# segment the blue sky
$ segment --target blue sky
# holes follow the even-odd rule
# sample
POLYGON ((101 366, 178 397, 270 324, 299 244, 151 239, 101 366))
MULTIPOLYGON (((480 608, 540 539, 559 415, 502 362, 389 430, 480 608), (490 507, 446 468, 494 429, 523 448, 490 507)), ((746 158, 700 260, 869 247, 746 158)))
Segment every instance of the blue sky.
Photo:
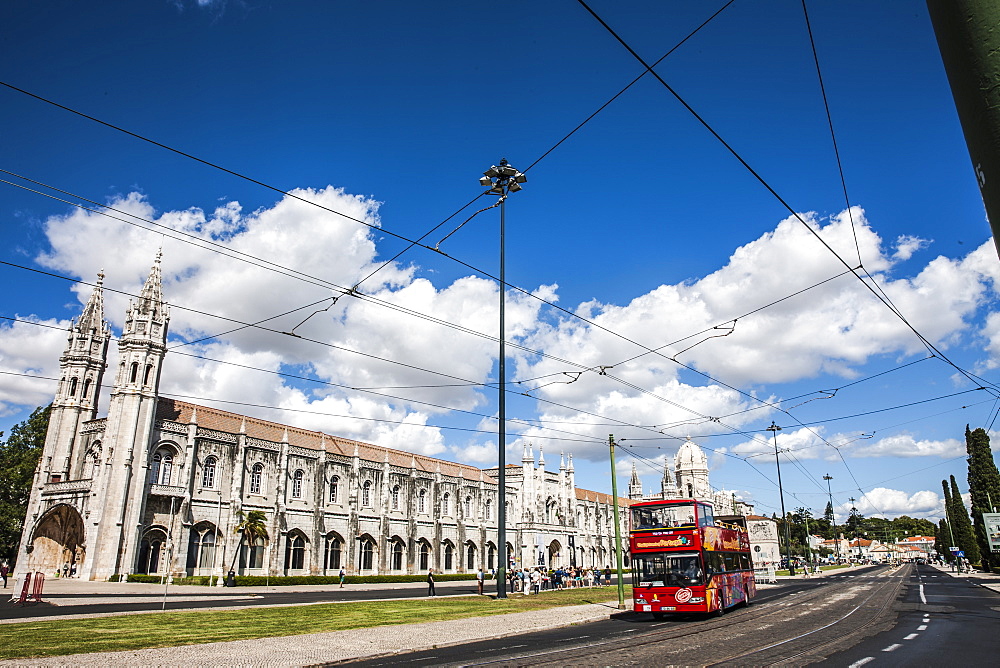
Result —
MULTIPOLYGON (((531 352, 511 348, 508 375, 524 393, 508 400, 508 415, 529 422, 509 425, 509 460, 519 462, 523 442, 544 447, 550 467, 561 451, 574 452, 578 485, 608 492, 607 434, 623 439, 620 470, 636 461, 647 490, 658 483, 657 467, 688 435, 711 450, 712 485, 739 493, 768 515, 779 507, 768 424, 778 423, 787 506, 823 510, 828 472, 839 513, 854 504, 865 514, 939 516, 940 480, 954 473, 964 486, 964 425, 993 427, 995 364, 1000 328, 996 310, 998 262, 929 20, 921 2, 808 4, 852 211, 848 215, 800 2, 734 1, 655 70, 802 217, 798 221, 655 79, 647 75, 544 158, 537 160, 640 73, 644 68, 578 3, 348 2, 105 2, 88 5, 44 0, 1 8, 0 81, 377 226, 369 228, 0 85, 0 170, 0 213, 0 260, 90 282, 102 267, 109 287, 135 293, 161 244, 173 346, 233 329, 217 315, 252 323, 336 294, 181 242, 24 189, 54 192, 21 176, 103 203, 166 227, 345 286, 352 285, 434 227, 480 195, 477 177, 503 156, 530 177, 507 204, 507 282, 546 300, 510 295, 507 339, 531 352), (853 267, 859 260, 917 331, 955 366, 935 356, 861 283, 807 230, 807 223, 853 267), (735 320, 732 334, 700 342, 697 332, 735 320)), ((224 408, 485 467, 495 460, 495 395, 496 355, 496 332, 498 214, 482 212, 441 246, 447 256, 416 246, 360 286, 369 299, 343 298, 296 330, 319 344, 260 330, 243 330, 176 348, 166 367, 162 389, 224 408), (320 384, 208 361, 204 357, 313 378, 320 384)), ((6 429, 51 396, 52 383, 12 374, 55 376, 68 322, 91 288, 4 265, 0 316, 38 322, 0 321, 0 429, 6 429)), ((725 3, 594 2, 591 7, 650 63, 667 52, 725 3)), ((429 247, 490 200, 483 196, 427 239, 429 247)), ((120 328, 126 298, 109 293, 107 317, 120 328)), ((330 300, 272 322, 287 331, 330 300)))

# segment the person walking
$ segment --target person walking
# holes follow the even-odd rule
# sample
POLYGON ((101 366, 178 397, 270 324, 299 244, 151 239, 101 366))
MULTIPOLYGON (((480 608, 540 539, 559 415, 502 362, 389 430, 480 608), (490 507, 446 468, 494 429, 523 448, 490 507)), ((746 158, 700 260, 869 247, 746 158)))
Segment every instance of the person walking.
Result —
POLYGON ((483 596, 484 590, 484 579, 485 575, 481 566, 477 573, 477 580, 478 594, 483 596))
POLYGON ((345 583, 346 575, 346 571, 343 565, 340 569, 339 574, 340 581, 339 584, 339 588, 343 588, 345 583))
POLYGON ((0 577, 2 577, 3 583, 3 588, 7 587, 9 571, 9 567, 7 562, 3 562, 0 566, 0 577))
POLYGON ((435 582, 433 574, 433 570, 432 568, 428 570, 427 580, 428 586, 428 596, 436 596, 435 587, 435 582))

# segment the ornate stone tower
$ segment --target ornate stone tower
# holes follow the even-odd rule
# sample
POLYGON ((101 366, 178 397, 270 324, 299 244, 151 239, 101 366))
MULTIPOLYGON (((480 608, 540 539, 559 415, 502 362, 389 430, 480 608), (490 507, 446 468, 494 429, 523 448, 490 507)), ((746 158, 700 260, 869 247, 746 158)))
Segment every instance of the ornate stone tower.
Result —
POLYGON ((101 579, 131 570, 136 532, 145 497, 146 475, 153 445, 150 441, 154 426, 161 366, 166 350, 165 345, 169 314, 162 297, 161 256, 159 252, 137 300, 130 302, 119 344, 119 362, 104 435, 106 475, 101 477, 90 519, 96 529, 96 536, 88 551, 92 558, 86 566, 85 574, 92 579, 101 579))
POLYGON ((708 460, 701 448, 691 440, 687 440, 680 448, 675 458, 675 467, 678 491, 682 497, 687 498, 712 499, 712 492, 709 477, 708 460))
POLYGON ((96 417, 99 397, 110 337, 110 328, 104 319, 103 300, 103 270, 98 276, 97 283, 79 318, 70 324, 66 348, 60 359, 60 379, 52 408, 42 461, 43 482, 50 483, 90 477, 85 455, 77 445, 81 424, 96 417))
POLYGON ((634 500, 642 500, 643 496, 643 493, 641 481, 638 475, 635 463, 632 462, 631 477, 628 487, 628 498, 634 500))

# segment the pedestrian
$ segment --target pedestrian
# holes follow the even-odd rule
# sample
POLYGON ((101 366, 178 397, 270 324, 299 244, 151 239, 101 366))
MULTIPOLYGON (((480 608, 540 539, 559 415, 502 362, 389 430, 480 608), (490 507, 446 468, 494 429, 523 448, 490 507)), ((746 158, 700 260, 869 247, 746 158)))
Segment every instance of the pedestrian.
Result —
POLYGON ((433 574, 433 570, 432 568, 428 570, 427 580, 428 586, 428 596, 436 596, 435 587, 435 582, 433 574))
POLYGON ((609 566, 607 566, 604 571, 605 585, 606 585, 610 586, 611 582, 611 570, 609 566))
POLYGON ((9 571, 9 567, 7 562, 3 562, 0 566, 0 576, 2 576, 3 583, 3 587, 6 588, 8 579, 9 571))
POLYGON ((541 586, 542 578, 542 574, 540 569, 536 568, 531 575, 531 581, 533 590, 535 594, 539 594, 541 586))
POLYGON ((477 573, 477 578, 478 594, 483 596, 484 590, 484 579, 485 575, 481 566, 477 573))
POLYGON ((340 581, 339 584, 339 588, 343 588, 345 583, 346 575, 346 570, 342 565, 339 572, 339 577, 340 581))

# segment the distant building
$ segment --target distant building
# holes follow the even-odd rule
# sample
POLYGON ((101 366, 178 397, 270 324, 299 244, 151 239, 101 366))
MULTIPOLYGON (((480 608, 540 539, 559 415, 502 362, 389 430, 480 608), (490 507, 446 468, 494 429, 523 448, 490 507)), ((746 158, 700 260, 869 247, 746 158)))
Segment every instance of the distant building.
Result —
MULTIPOLYGON (((350 573, 471 572, 498 567, 498 470, 475 468, 161 397, 159 383, 166 350, 169 308, 163 299, 159 255, 137 300, 129 304, 119 344, 108 416, 97 418, 97 402, 105 370, 111 331, 103 316, 102 274, 79 319, 71 323, 42 457, 33 481, 16 569, 52 572, 67 566, 85 579, 103 579, 127 573, 207 575, 234 568, 240 574, 336 574, 342 566, 350 573), (239 547, 235 531, 240 512, 263 511, 270 541, 239 547)), ((558 471, 548 471, 540 448, 538 460, 527 446, 520 464, 506 467, 507 552, 514 565, 605 566, 614 562, 614 530, 612 496, 576 487, 572 455, 559 457, 558 471)), ((629 499, 620 499, 622 530, 627 532, 629 499)))

